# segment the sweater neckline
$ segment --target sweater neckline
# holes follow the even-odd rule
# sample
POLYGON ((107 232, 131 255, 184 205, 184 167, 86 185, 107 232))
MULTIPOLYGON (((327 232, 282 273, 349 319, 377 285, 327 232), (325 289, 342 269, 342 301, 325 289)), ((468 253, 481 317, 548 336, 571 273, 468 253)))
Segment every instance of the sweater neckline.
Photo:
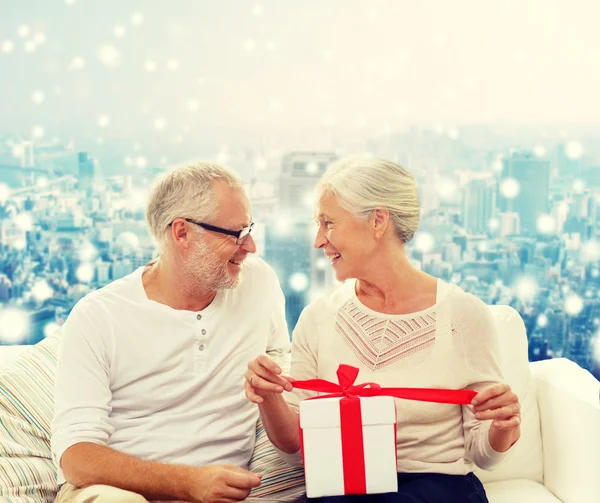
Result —
POLYGON ((448 301, 451 296, 453 290, 453 286, 438 278, 437 280, 436 299, 434 304, 424 309, 415 312, 400 314, 393 314, 383 313, 372 309, 363 304, 356 294, 356 284, 357 280, 353 279, 347 283, 351 293, 351 299, 357 306, 360 310, 373 317, 384 319, 411 319, 424 316, 438 311, 442 304, 448 301))

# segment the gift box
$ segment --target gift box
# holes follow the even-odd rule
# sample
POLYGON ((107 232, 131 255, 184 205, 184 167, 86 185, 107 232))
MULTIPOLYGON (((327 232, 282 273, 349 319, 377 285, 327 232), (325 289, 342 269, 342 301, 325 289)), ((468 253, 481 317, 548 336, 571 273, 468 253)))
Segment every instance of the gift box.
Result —
POLYGON ((397 492, 396 408, 394 398, 457 404, 470 404, 477 392, 473 390, 449 390, 434 388, 383 388, 376 383, 354 384, 359 372, 358 368, 341 364, 337 371, 339 384, 321 379, 302 380, 293 382, 294 388, 323 392, 328 394, 306 399, 299 404, 299 428, 301 448, 304 464, 307 496, 311 498, 327 496, 397 492))
POLYGON ((371 494, 397 491, 396 416, 394 398, 379 396, 349 399, 340 397, 315 400, 306 400, 300 403, 300 424, 307 493, 308 498, 349 494, 371 494))

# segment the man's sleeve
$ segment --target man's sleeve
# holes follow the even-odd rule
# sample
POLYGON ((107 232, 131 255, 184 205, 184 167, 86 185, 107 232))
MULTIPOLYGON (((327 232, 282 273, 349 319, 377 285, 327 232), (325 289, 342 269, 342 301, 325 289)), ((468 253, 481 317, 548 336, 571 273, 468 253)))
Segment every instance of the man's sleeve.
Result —
POLYGON ((55 388, 55 411, 52 423, 52 436, 51 443, 54 462, 59 466, 62 455, 72 445, 82 442, 91 442, 105 446, 114 430, 109 421, 111 397, 109 366, 106 343, 102 335, 102 326, 94 315, 88 300, 84 299, 76 305, 61 330, 61 334, 55 388))
POLYGON ((274 272, 270 270, 270 275, 272 298, 271 302, 272 308, 270 323, 270 329, 269 340, 267 346, 268 353, 281 351, 285 353, 289 352, 290 346, 290 340, 285 313, 285 298, 277 277, 274 272))

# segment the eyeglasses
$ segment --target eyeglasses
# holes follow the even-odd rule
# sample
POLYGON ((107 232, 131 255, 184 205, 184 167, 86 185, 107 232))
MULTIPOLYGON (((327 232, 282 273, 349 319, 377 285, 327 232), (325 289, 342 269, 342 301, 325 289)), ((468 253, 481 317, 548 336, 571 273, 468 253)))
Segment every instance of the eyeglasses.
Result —
MULTIPOLYGON (((244 243, 247 238, 250 234, 255 225, 253 221, 248 227, 245 227, 238 231, 235 231, 208 224, 203 222, 196 221, 188 218, 184 218, 184 220, 190 223, 194 224, 203 228, 210 231, 232 236, 236 238, 236 244, 240 245, 244 243)), ((171 226, 172 222, 168 225, 171 226)))

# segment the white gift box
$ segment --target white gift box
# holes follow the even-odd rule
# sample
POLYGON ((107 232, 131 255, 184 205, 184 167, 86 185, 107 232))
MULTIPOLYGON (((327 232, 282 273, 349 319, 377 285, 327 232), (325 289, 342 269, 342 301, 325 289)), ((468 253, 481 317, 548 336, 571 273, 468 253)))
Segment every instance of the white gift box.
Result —
MULTIPOLYGON (((342 432, 340 406, 340 397, 309 400, 301 401, 299 408, 307 495, 309 498, 350 494, 359 494, 363 492, 347 492, 348 482, 344 475, 344 466, 348 470, 348 463, 352 464, 350 472, 364 474, 364 487, 367 494, 397 492, 396 412, 394 398, 385 396, 360 397, 360 419, 363 438, 362 447, 354 445, 352 449, 364 452, 364 469, 359 456, 346 456, 354 459, 343 459, 342 432)), ((354 443, 357 439, 349 437, 354 443)), ((349 486, 356 488, 356 483, 349 486)), ((354 423, 359 428, 360 424, 354 423)))

